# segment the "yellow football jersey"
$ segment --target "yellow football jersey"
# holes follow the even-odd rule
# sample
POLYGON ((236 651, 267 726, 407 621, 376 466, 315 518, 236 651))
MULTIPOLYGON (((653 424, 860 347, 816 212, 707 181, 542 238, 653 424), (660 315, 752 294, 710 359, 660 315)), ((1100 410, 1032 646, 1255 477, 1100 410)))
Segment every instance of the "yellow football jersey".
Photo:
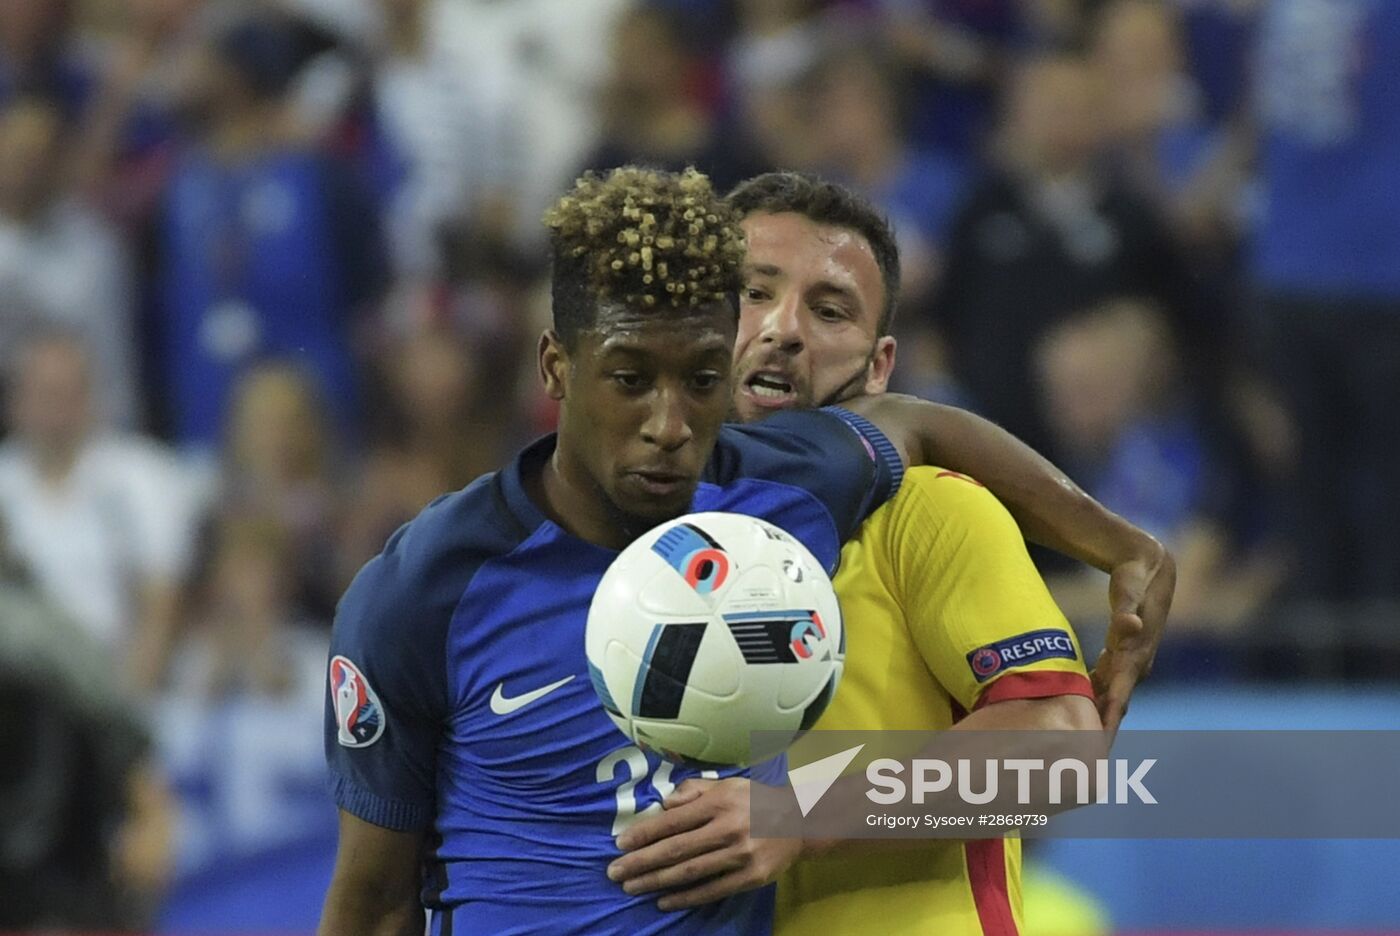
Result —
MULTIPOLYGON (((980 483, 957 473, 924 466, 909 470, 896 497, 873 514, 843 551, 835 583, 848 633, 844 677, 833 701, 816 726, 817 730, 942 730, 981 705, 1003 700, 1092 694, 1078 641, 1031 561, 1018 526, 1003 506, 980 483)), ((1020 932, 1020 841, 1013 838, 966 841, 937 840, 885 852, 880 845, 840 847, 821 857, 800 861, 779 880, 777 936, 818 936, 870 932, 948 936, 1013 936, 1020 932)))

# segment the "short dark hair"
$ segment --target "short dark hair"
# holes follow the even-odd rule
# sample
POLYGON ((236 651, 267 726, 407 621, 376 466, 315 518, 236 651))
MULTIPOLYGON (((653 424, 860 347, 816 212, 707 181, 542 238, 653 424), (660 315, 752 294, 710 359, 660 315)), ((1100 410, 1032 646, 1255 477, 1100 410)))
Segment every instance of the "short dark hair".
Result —
POLYGON ((734 209, 715 193, 708 178, 692 168, 680 173, 626 166, 603 175, 588 173, 546 213, 545 221, 551 232, 552 263, 551 286, 554 329, 567 346, 596 321, 599 303, 616 302, 645 311, 691 310, 726 301, 737 315, 744 252, 743 233, 734 209))
POLYGON ((877 329, 879 335, 886 335, 892 326, 901 279, 899 252, 893 231, 887 219, 871 202, 849 189, 811 174, 788 171, 766 173, 740 183, 726 199, 742 218, 757 213, 796 213, 816 223, 847 229, 863 237, 869 245, 881 273, 885 296, 877 329))

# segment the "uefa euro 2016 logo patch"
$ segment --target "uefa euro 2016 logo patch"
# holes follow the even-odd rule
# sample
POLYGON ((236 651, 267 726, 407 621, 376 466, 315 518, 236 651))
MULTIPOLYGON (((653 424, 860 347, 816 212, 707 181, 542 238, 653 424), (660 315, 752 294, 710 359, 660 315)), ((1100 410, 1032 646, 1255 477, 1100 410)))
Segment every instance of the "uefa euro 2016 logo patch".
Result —
POLYGON ((351 748, 367 747, 379 739, 385 729, 385 717, 380 701, 363 674, 355 664, 345 657, 337 655, 330 662, 330 687, 338 729, 337 741, 343 746, 351 748))
POLYGON ((1052 658, 1077 659, 1074 643, 1067 632, 1057 629, 1045 629, 1030 632, 978 648, 967 654, 967 660, 976 680, 980 683, 1008 668, 1026 665, 1052 658))

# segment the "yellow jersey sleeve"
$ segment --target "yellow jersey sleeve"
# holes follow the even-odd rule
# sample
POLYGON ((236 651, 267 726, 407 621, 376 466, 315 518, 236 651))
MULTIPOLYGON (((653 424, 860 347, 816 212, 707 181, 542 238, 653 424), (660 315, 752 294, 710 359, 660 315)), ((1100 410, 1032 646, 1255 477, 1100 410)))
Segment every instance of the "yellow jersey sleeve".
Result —
POLYGON ((1014 518, 984 486, 967 476, 931 467, 909 470, 899 494, 889 506, 884 551, 891 565, 889 577, 915 644, 934 677, 966 712, 994 701, 1075 694, 1094 698, 1078 640, 1032 562, 1014 518))

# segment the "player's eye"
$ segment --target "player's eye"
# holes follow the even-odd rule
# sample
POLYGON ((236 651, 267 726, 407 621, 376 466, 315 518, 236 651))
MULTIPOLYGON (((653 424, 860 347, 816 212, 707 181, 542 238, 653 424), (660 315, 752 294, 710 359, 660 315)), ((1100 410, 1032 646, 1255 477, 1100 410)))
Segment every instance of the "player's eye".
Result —
POLYGON ((697 392, 707 392, 718 388, 722 382, 722 378, 719 372, 715 371, 701 371, 692 376, 691 380, 692 386, 697 392))
POLYGON ((756 303, 767 301, 769 298, 768 294, 762 288, 751 286, 745 286, 740 297, 745 301, 756 303))
POLYGON ((823 321, 830 322, 837 322, 846 320, 849 317, 845 311, 839 307, 831 305, 820 305, 813 308, 814 314, 823 321))
POLYGON ((629 392, 635 392, 645 389, 647 384, 646 378, 640 373, 628 371, 616 371, 610 375, 612 380, 622 389, 629 392))

